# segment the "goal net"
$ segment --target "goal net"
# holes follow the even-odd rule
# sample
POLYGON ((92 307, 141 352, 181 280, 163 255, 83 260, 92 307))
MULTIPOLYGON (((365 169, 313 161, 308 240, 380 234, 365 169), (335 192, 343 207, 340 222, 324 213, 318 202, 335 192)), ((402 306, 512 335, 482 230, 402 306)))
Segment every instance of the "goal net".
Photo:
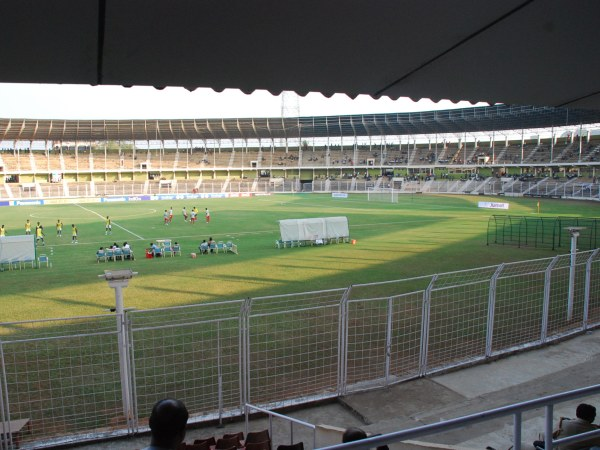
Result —
POLYGON ((385 188, 379 189, 369 188, 367 191, 368 201, 379 202, 385 202, 398 203, 398 190, 391 188, 385 188))

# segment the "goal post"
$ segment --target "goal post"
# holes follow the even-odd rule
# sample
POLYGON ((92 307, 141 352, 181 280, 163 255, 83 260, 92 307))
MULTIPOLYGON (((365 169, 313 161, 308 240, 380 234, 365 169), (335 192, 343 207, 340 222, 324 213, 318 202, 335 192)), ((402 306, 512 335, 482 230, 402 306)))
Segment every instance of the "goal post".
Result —
POLYGON ((398 190, 393 188, 382 188, 378 189, 372 188, 367 188, 367 198, 369 202, 377 202, 398 203, 398 190))

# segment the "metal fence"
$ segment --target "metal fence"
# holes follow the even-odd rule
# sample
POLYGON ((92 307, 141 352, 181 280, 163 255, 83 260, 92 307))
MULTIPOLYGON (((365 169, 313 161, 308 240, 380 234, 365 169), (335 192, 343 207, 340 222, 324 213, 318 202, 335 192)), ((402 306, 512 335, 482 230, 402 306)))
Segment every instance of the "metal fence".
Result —
MULTIPOLYGON (((147 427, 146 417, 155 401, 168 395, 184 400, 195 422, 243 415, 245 403, 269 409, 295 405, 384 386, 539 345, 600 325, 600 251, 596 250, 547 258, 386 282, 350 286, 345 288, 142 311, 131 311, 120 314, 52 320, 0 324, 0 431, 8 435, 9 420, 29 419, 30 429, 18 436, 24 449, 134 433, 147 427), (126 360, 119 357, 120 344, 126 360)), ((7 436, 0 448, 12 448, 14 440, 7 436)))
POLYGON ((545 217, 541 216, 535 217, 508 215, 492 215, 488 221, 487 234, 487 245, 492 244, 541 247, 549 248, 553 250, 561 248, 568 248, 571 242, 571 230, 576 228, 578 233, 577 246, 578 250, 591 250, 600 246, 600 218, 558 217, 545 217))

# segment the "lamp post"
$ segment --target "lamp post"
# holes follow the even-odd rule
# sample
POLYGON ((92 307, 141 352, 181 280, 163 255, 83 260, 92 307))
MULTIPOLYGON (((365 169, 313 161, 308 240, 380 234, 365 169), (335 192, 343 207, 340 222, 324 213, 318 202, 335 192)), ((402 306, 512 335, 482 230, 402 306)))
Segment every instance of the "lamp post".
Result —
POLYGON ((586 227, 566 227, 571 236, 570 266, 569 279, 568 302, 567 317, 568 321, 572 319, 573 311, 574 291, 575 285, 575 273, 576 261, 577 243, 577 239, 580 235, 580 231, 586 227))
POLYGON ((125 312, 122 289, 127 287, 130 279, 139 273, 131 271, 131 269, 123 270, 105 270, 103 275, 99 275, 100 278, 104 278, 115 291, 115 308, 117 323, 117 328, 119 359, 121 386, 122 393, 123 413, 127 420, 128 428, 133 431, 133 423, 134 415, 130 363, 128 335, 127 333, 125 312))

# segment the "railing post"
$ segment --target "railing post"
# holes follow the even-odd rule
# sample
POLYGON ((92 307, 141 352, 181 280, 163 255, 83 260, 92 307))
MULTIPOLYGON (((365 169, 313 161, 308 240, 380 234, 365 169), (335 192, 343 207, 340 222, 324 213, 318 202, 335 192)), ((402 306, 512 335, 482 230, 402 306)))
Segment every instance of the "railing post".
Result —
POLYGON ((597 256, 600 251, 600 249, 596 249, 592 251, 590 256, 586 262, 586 273, 585 284, 584 301, 583 316, 582 325, 584 330, 586 330, 588 326, 589 310, 589 305, 591 289, 591 282, 592 264, 594 260, 597 256))
POLYGON ((352 288, 351 284, 343 294, 340 300, 338 323, 338 385, 337 387, 338 395, 342 395, 346 393, 347 385, 347 372, 348 348, 347 344, 348 332, 348 300, 350 296, 352 288))
POLYGON ((0 449, 5 450, 12 449, 12 434, 9 427, 10 415, 8 390, 6 380, 6 364, 3 349, 3 343, 0 339, 0 366, 1 370, 0 379, 0 431, 4 439, 0 439, 0 449))
POLYGON ((217 340, 217 374, 218 396, 218 422, 220 426, 222 426, 223 406, 223 380, 222 376, 221 345, 220 330, 221 322, 217 320, 217 332, 216 336, 217 340))
POLYGON ((420 341, 421 343, 420 349, 419 372, 419 376, 423 376, 427 373, 428 355, 428 348, 430 328, 431 300, 431 292, 438 277, 435 273, 423 294, 422 316, 421 333, 420 341))
MULTIPOLYGON (((240 387, 241 405, 247 405, 250 401, 250 389, 249 384, 250 370, 249 353, 250 349, 249 334, 249 315, 251 307, 251 300, 248 296, 241 305, 240 316, 240 333, 239 340, 241 345, 240 348, 240 381, 241 385, 240 387)), ((246 409, 246 415, 248 415, 247 407, 246 409)))
POLYGON ((385 385, 387 386, 389 382, 390 373, 391 357, 392 333, 393 311, 393 302, 392 297, 389 297, 387 301, 387 319, 386 336, 385 359, 385 385))
POLYGON ((522 430, 522 412, 516 412, 513 417, 514 422, 513 423, 513 450, 521 450, 522 430))
POLYGON ((560 257, 559 255, 554 257, 545 270, 544 285, 543 307, 542 312, 542 320, 540 334, 540 342, 543 343, 547 340, 548 325, 548 321, 550 305, 551 279, 551 275, 553 269, 557 263, 560 257))
POLYGON ((487 320, 486 343, 485 356, 489 358, 492 354, 495 312, 496 292, 497 280, 505 266, 503 262, 497 268, 490 280, 490 284, 488 302, 488 315, 487 320))
POLYGON ((544 434, 545 450, 552 450, 553 432, 553 404, 545 405, 545 415, 544 434))

